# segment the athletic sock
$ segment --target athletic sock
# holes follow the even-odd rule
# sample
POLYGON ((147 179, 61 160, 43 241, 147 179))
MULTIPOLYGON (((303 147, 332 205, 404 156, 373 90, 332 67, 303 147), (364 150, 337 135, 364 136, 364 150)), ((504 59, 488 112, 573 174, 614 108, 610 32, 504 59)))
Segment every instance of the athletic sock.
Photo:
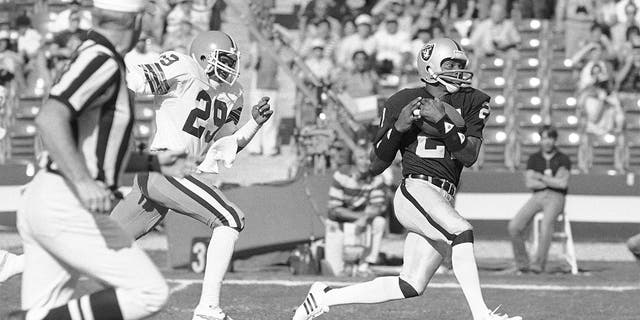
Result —
MULTIPOLYGON (((123 316, 119 305, 115 290, 112 287, 92 294, 83 296, 78 299, 72 300, 65 305, 51 309, 42 320, 82 320, 86 319, 105 320, 123 320, 123 316)), ((34 318, 29 310, 26 319, 29 320, 34 318)))
POLYGON ((478 271, 474 253, 474 247, 473 242, 463 242, 465 243, 454 244, 452 248, 452 263, 454 273, 461 287, 472 313, 474 319, 481 319, 488 313, 488 309, 483 299, 480 287, 478 271))
POLYGON ((200 301, 196 309, 207 308, 214 308, 219 307, 220 299, 220 292, 222 281, 227 270, 232 256, 236 240, 238 239, 239 232, 233 228, 221 226, 214 228, 207 252, 206 263, 200 301))
POLYGON ((325 294, 323 302, 329 306, 358 303, 366 303, 371 304, 406 298, 400 287, 399 283, 400 278, 396 276, 391 277, 380 277, 370 281, 330 290, 325 294))

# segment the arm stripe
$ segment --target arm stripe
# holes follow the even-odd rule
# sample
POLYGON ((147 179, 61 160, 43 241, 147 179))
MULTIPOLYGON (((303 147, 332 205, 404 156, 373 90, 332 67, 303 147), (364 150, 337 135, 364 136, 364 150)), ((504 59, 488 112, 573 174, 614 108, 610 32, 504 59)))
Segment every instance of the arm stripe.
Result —
POLYGON ((159 90, 160 83, 156 75, 151 66, 151 65, 147 64, 143 64, 142 67, 146 78, 148 83, 149 83, 151 91, 155 94, 158 93, 158 88, 159 90))
POLYGON ((170 88, 170 87, 168 83, 164 72, 158 63, 154 63, 153 65, 160 80, 161 87, 160 87, 163 93, 169 92, 170 88))

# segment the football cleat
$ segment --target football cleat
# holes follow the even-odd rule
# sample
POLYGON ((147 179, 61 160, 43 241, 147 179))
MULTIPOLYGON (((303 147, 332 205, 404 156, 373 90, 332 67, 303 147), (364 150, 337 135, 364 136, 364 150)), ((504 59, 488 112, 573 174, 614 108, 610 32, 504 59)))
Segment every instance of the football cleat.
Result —
POLYGON ((198 306, 195 310, 193 315, 192 320, 234 320, 227 315, 218 307, 213 308, 209 307, 202 307, 198 306))
POLYGON ((323 303, 325 293, 328 286, 320 282, 316 282, 312 284, 312 285, 302 305, 299 306, 295 311, 293 318, 293 320, 310 320, 315 318, 329 311, 329 307, 323 303))
POLYGON ((520 316, 515 316, 511 317, 506 314, 499 314, 495 312, 501 307, 499 305, 497 308, 490 312, 481 320, 520 320, 524 319, 520 316))

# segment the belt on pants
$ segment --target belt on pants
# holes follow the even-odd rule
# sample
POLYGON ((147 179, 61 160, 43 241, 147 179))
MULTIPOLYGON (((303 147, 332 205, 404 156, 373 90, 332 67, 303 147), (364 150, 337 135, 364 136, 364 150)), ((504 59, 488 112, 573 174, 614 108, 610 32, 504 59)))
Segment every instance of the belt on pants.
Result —
POLYGON ((404 177, 407 178, 418 179, 427 181, 433 185, 443 190, 452 196, 455 196, 457 190, 456 185, 446 180, 434 177, 420 174, 410 174, 404 177))

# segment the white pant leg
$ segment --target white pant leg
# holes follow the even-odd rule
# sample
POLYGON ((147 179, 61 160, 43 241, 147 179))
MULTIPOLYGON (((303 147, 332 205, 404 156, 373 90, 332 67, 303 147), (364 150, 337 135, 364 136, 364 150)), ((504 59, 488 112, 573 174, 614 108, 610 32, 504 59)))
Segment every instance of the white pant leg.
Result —
POLYGON ((41 259, 53 265, 57 264, 61 267, 46 272, 51 278, 47 293, 41 286, 39 290, 41 296, 49 298, 34 299, 29 295, 36 294, 35 290, 26 290, 26 299, 33 302, 30 308, 47 309, 58 304, 66 302, 69 298, 65 290, 54 291, 65 286, 62 282, 73 278, 77 272, 90 276, 115 288, 121 310, 125 319, 139 319, 150 315, 160 310, 168 296, 168 288, 161 274, 144 252, 134 244, 132 238, 126 234, 120 226, 107 215, 92 214, 84 209, 72 191, 61 176, 41 171, 30 185, 26 195, 25 204, 21 211, 21 233, 33 248, 25 252, 28 264, 23 281, 27 284, 34 284, 38 281, 35 277, 39 276, 29 272, 32 264, 39 264, 41 259), (65 277, 63 270, 70 274, 65 277))
POLYGON ((325 260, 331 268, 334 275, 338 275, 341 274, 344 268, 343 252, 344 240, 344 234, 340 227, 340 223, 330 220, 326 220, 325 235, 325 260))

